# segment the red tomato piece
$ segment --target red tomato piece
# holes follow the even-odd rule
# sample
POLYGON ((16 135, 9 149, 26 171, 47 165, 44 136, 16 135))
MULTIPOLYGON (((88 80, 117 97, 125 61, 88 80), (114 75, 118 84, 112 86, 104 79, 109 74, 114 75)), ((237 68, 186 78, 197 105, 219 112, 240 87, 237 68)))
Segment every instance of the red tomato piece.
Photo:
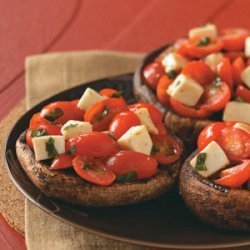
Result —
POLYGON ((109 98, 122 98, 124 100, 122 96, 123 92, 121 91, 119 91, 114 89, 108 88, 104 88, 106 89, 103 89, 98 93, 109 98))
POLYGON ((92 183, 103 186, 108 186, 112 184, 115 181, 116 177, 114 173, 113 172, 106 169, 104 163, 103 164, 100 160, 94 159, 89 159, 85 157, 81 156, 76 156, 73 160, 73 167, 75 171, 80 177, 89 182, 92 183))
POLYGON ((63 124, 70 120, 82 120, 83 115, 84 111, 78 108, 76 102, 64 101, 61 101, 57 102, 51 103, 44 107, 41 112, 41 116, 51 122, 61 123, 63 124))
POLYGON ((237 57, 232 63, 232 69, 233 79, 234 83, 238 85, 243 84, 242 80, 241 79, 241 72, 245 69, 245 65, 246 66, 244 61, 242 57, 237 57))
POLYGON ((33 147, 32 138, 41 136, 50 135, 61 135, 61 126, 52 124, 39 124, 41 125, 37 125, 34 129, 34 127, 29 129, 26 134, 26 141, 29 146, 29 147, 33 149, 33 147))
POLYGON ((227 50, 228 51, 238 51, 243 50, 245 45, 245 41, 246 37, 248 37, 250 33, 248 30, 240 28, 231 28, 229 29, 225 29, 221 31, 221 38, 223 42, 223 49, 227 50))
POLYGON ((218 64, 216 69, 217 73, 223 83, 224 82, 229 85, 231 92, 233 88, 233 77, 232 66, 230 60, 228 58, 224 57, 222 61, 218 64))
POLYGON ((140 119, 138 117, 134 112, 130 111, 126 111, 126 112, 119 113, 113 120, 110 125, 109 127, 109 131, 112 136, 116 139, 118 139, 128 130, 132 127, 135 126, 141 125, 140 119))
POLYGON ((222 49, 223 45, 223 43, 221 39, 220 38, 206 37, 200 36, 198 36, 193 38, 188 40, 189 41, 185 44, 185 48, 189 56, 196 58, 202 58, 212 53, 214 53, 218 52, 222 49))
POLYGON ((221 130, 228 126, 225 123, 221 122, 214 122, 208 125, 203 129, 199 135, 198 140, 198 147, 199 151, 203 150, 210 142, 215 140, 220 134, 221 130))
POLYGON ((201 107, 206 110, 209 111, 213 112, 218 111, 224 108, 231 98, 231 91, 229 87, 226 83, 222 82, 216 82, 209 86, 206 86, 205 88, 205 92, 203 98, 203 103, 201 107))
POLYGON ((186 117, 199 118, 205 118, 209 117, 212 113, 209 111, 201 107, 196 108, 190 107, 187 106, 176 100, 171 97, 170 99, 170 103, 173 109, 179 114, 186 117))
POLYGON ((142 74, 144 81, 150 88, 155 89, 156 89, 157 86, 160 79, 164 74, 165 76, 165 70, 161 62, 160 61, 156 61, 146 66, 143 70, 142 74))
POLYGON ((191 61, 183 68, 181 73, 182 73, 188 77, 192 78, 193 79, 197 82, 202 85, 211 84, 214 79, 214 74, 208 65, 206 64, 202 61, 191 61))
POLYGON ((216 139, 217 143, 221 146, 230 161, 235 162, 240 162, 243 160, 249 159, 250 157, 250 134, 240 129, 239 129, 232 127, 227 127, 223 129, 222 129, 220 134, 216 139))
POLYGON ((156 159, 156 161, 160 164, 170 164, 176 162, 180 157, 181 151, 181 147, 180 145, 172 136, 168 135, 162 136, 164 135, 159 135, 155 136, 152 136, 153 145, 152 156, 152 157, 156 159))
POLYGON ((79 155, 87 157, 108 157, 112 155, 118 151, 118 146, 114 140, 108 135, 100 132, 91 132, 89 133, 74 137, 66 141, 66 152, 71 152, 72 155, 79 155))
POLYGON ((250 104, 250 90, 245 87, 246 86, 240 85, 239 85, 236 90, 236 96, 242 98, 245 102, 249 102, 250 104))
POLYGON ((224 56, 228 58, 230 58, 228 59, 232 62, 239 57, 245 58, 244 57, 244 52, 242 51, 231 51, 227 52, 224 52, 224 56))
POLYGON ((245 183, 250 180, 250 160, 246 160, 248 161, 245 161, 241 164, 227 169, 221 172, 221 178, 216 180, 215 179, 215 183, 220 185, 232 188, 239 188, 245 183))
POLYGON ((39 113, 34 114, 31 119, 29 124, 29 128, 31 129, 36 128, 41 124, 49 124, 50 122, 41 116, 41 115, 40 111, 39 113))
POLYGON ((114 117, 121 112, 127 110, 126 102, 123 99, 119 98, 109 98, 96 103, 89 108, 86 112, 84 116, 84 120, 91 123, 93 126, 93 130, 97 131, 101 131, 108 130, 110 124, 114 117))
POLYGON ((143 179, 148 178, 154 175, 157 171, 157 163, 155 159, 149 156, 142 153, 131 151, 121 151, 106 161, 106 167, 111 171, 117 175, 115 176, 121 176, 132 172, 136 173, 136 178, 139 179, 143 179))
POLYGON ((170 79, 167 75, 165 75, 161 77, 158 85, 156 91, 157 98, 161 104, 165 107, 167 107, 169 103, 169 96, 166 91, 167 91, 167 89, 172 82, 174 80, 170 79))
POLYGON ((49 169, 52 170, 67 169, 72 167, 72 161, 74 158, 74 156, 67 154, 61 154, 63 155, 59 155, 54 158, 51 165, 49 169))

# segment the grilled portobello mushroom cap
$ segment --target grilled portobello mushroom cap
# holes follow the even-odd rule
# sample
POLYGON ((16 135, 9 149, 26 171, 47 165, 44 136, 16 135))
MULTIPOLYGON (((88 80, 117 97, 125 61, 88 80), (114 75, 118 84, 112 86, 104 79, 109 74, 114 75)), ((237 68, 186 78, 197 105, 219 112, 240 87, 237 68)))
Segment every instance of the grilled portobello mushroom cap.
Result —
POLYGON ((179 180, 180 191, 183 199, 190 210, 204 222, 208 224, 213 225, 219 228, 234 230, 250 231, 250 191, 242 189, 229 189, 213 183, 212 181, 202 176, 190 165, 190 162, 199 151, 195 151, 184 163, 181 170, 179 180))
POLYGON ((116 182, 109 186, 105 186, 105 187, 92 184, 82 179, 72 170, 49 170, 47 161, 36 162, 34 153, 26 143, 25 140, 25 131, 19 138, 16 143, 16 151, 19 162, 29 178, 46 196, 62 200, 69 203, 85 206, 102 207, 125 205, 137 203, 155 198, 167 192, 175 183, 177 179, 182 162, 181 158, 175 163, 165 166, 159 167, 159 170, 157 174, 148 179, 135 181, 124 183, 116 182))

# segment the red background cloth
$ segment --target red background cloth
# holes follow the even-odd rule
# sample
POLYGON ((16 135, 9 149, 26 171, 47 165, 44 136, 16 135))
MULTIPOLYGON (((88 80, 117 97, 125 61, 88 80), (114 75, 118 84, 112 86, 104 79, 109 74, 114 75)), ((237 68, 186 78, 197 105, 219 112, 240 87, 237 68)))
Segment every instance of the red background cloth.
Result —
MULTIPOLYGON (((24 95, 24 58, 29 55, 52 51, 100 49, 147 52, 159 46, 176 39, 181 36, 185 36, 190 28, 209 21, 217 24, 219 28, 228 27, 243 27, 250 28, 249 14, 250 0, 211 0, 207 1, 195 0, 184 1, 178 0, 82 0, 42 0, 38 1, 28 0, 24 1, 14 0, 10 1, 4 0, 0 2, 0 70, 1 74, 0 87, 0 119, 4 117, 9 111, 24 95)), ((7 226, 0 216, 0 249, 24 249, 24 239, 7 226)))

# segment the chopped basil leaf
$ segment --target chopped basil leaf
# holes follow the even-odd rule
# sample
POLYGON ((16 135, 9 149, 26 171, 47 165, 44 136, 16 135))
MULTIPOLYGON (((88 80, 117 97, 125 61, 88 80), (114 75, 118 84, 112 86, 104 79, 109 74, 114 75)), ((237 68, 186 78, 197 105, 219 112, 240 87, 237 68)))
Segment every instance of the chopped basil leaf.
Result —
POLYGON ((133 172, 130 172, 126 174, 117 176, 116 179, 116 181, 121 182, 129 182, 134 180, 138 177, 137 176, 136 172, 132 171, 133 172))
POLYGON ((54 140, 51 136, 47 142, 46 140, 46 150, 48 154, 49 157, 52 158, 56 156, 57 154, 58 156, 58 153, 55 147, 54 142, 54 140))
POLYGON ((113 98, 117 98, 121 97, 124 93, 124 91, 117 91, 117 92, 112 94, 111 97, 113 98))
POLYGON ((109 113, 109 111, 108 107, 105 107, 102 112, 97 118, 98 121, 100 121, 104 119, 109 113))
POLYGON ((236 97, 234 101, 244 103, 245 101, 240 97, 236 97))
POLYGON ((50 121, 53 122, 63 115, 65 113, 59 108, 55 108, 54 110, 45 115, 45 118, 50 121))
POLYGON ((74 144, 73 147, 72 145, 68 151, 69 154, 74 154, 76 151, 76 146, 74 144))
POLYGON ((167 75, 170 79, 176 78, 175 77, 177 76, 177 72, 174 70, 170 70, 166 73, 167 75))
POLYGON ((47 131, 44 129, 34 129, 33 131, 32 129, 31 136, 32 138, 36 137, 40 137, 43 136, 48 135, 47 131))
POLYGON ((201 38, 197 44, 197 46, 205 46, 211 43, 211 39, 210 38, 205 36, 206 37, 201 38))
POLYGON ((87 170, 91 168, 91 165, 87 163, 86 162, 83 166, 83 169, 87 170))
POLYGON ((71 124, 67 126, 63 129, 65 131, 75 127, 79 125, 76 124, 71 124))
POLYGON ((153 144, 151 151, 150 155, 151 153, 151 155, 155 155, 156 153, 160 151, 160 147, 157 146, 153 144))
POLYGON ((201 171, 206 171, 207 169, 206 164, 205 166, 206 157, 207 159, 207 154, 205 153, 202 153, 198 154, 196 163, 195 168, 196 170, 201 171))

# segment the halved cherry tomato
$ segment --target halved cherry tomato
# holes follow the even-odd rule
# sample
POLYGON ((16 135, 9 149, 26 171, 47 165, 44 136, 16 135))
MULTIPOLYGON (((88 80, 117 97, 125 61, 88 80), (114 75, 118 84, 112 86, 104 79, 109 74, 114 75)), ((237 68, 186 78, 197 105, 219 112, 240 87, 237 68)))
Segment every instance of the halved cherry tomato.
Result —
POLYGON ((167 89, 172 82, 172 78, 171 80, 167 75, 165 75, 160 78, 156 91, 157 98, 161 104, 165 107, 167 107, 169 103, 169 96, 166 91, 167 91, 167 89))
POLYGON ((109 131, 112 136, 116 139, 118 139, 129 129, 134 126, 142 125, 141 124, 140 120, 138 117, 134 112, 130 111, 127 111, 120 113, 114 118, 109 127, 109 131))
POLYGON ((70 120, 82 120, 83 115, 84 111, 78 108, 76 102, 64 101, 60 101, 58 102, 50 103, 41 110, 41 116, 51 122, 61 123, 65 123, 70 120))
POLYGON ((199 135, 198 140, 198 147, 199 151, 203 150, 210 142, 215 140, 219 135, 222 129, 228 126, 226 125, 228 124, 221 122, 214 122, 208 125, 203 129, 199 135))
POLYGON ((222 48, 223 47, 223 43, 221 39, 220 38, 208 37, 198 36, 187 40, 189 41, 185 44, 185 48, 187 51, 188 55, 193 57, 196 58, 202 58, 209 54, 219 52, 222 48))
POLYGON ((232 66, 230 60, 228 58, 224 57, 222 61, 217 65, 216 71, 222 82, 224 82, 229 86, 231 91, 232 91, 233 87, 233 77, 232 66))
POLYGON ((106 162, 106 168, 116 174, 116 176, 120 176, 131 173, 131 172, 136 174, 136 179, 143 179, 148 178, 154 175, 157 171, 157 163, 155 159, 149 156, 139 152, 131 151, 120 151, 106 162))
POLYGON ((133 104, 128 106, 129 110, 133 111, 133 112, 141 108, 147 108, 151 118, 154 124, 158 130, 159 132, 159 134, 167 134, 167 130, 162 121, 163 119, 163 114, 154 106, 148 103, 138 102, 140 103, 133 104))
POLYGON ((249 102, 250 104, 250 89, 248 89, 244 86, 243 85, 239 85, 236 90, 236 96, 241 97, 245 102, 249 102))
POLYGON ((110 124, 114 117, 121 112, 127 110, 126 102, 122 99, 118 98, 109 98, 96 103, 89 108, 86 112, 84 116, 84 120, 91 123, 93 126, 93 130, 97 131, 101 131, 108 130, 110 124))
POLYGON ((50 122, 43 117, 42 117, 40 112, 35 114, 34 114, 31 119, 29 125, 29 127, 30 129, 38 127, 41 124, 49 124, 50 122))
POLYGON ((239 162, 250 158, 250 134, 240 129, 232 127, 227 127, 223 129, 222 129, 220 134, 219 135, 216 139, 217 143, 221 146, 230 161, 235 162, 239 162))
POLYGON ((66 141, 66 152, 70 152, 73 155, 79 155, 89 157, 108 157, 112 155, 118 151, 118 146, 114 140, 108 135, 100 132, 91 132, 89 133, 74 137, 66 141))
POLYGON ((33 149, 33 147, 32 138, 37 137, 48 135, 61 135, 61 126, 52 124, 40 124, 35 127, 31 128, 30 127, 26 134, 26 141, 29 146, 29 147, 33 149))
POLYGON ((172 136, 168 135, 162 136, 164 135, 158 135, 156 136, 152 136, 153 146, 153 148, 151 156, 156 159, 156 161, 160 164, 168 164, 172 163, 176 161, 180 158, 181 151, 181 147, 180 145, 172 136))
POLYGON ((123 94, 122 92, 115 89, 109 88, 105 88, 103 89, 98 93, 109 98, 122 98, 123 100, 122 94, 123 94))
POLYGON ((103 164, 100 160, 94 159, 89 159, 86 157, 80 156, 76 156, 73 160, 73 167, 76 173, 82 178, 87 181, 98 185, 105 186, 111 185, 115 180, 116 178, 115 174, 113 172, 106 169, 104 163, 103 164))
POLYGON ((240 28, 231 28, 229 29, 225 29, 221 31, 221 36, 220 36, 223 42, 223 49, 230 51, 239 51, 244 49, 245 44, 245 40, 248 35, 249 37, 250 32, 248 30, 240 28))
POLYGON ((203 103, 201 107, 206 110, 209 111, 213 112, 218 111, 224 108, 231 98, 231 91, 228 85, 224 82, 216 82, 209 86, 207 86, 205 87, 205 91, 203 97, 203 103))
POLYGON ((227 169, 222 171, 221 174, 221 178, 216 180, 215 181, 216 184, 222 185, 228 187, 234 188, 238 188, 240 187, 249 180, 250 180, 250 160, 246 160, 248 161, 245 161, 241 164, 227 169))
POLYGON ((241 72, 245 69, 245 65, 246 66, 244 61, 242 57, 237 57, 232 63, 232 67, 233 79, 235 84, 239 85, 243 83, 241 79, 241 72))
POLYGON ((144 81, 150 88, 155 89, 157 89, 156 88, 161 77, 165 74, 165 70, 161 62, 157 61, 148 65, 144 68, 142 73, 144 81))
POLYGON ((211 84, 214 79, 214 74, 208 65, 206 64, 202 61, 191 61, 183 68, 181 73, 193 79, 197 82, 202 85, 211 84))
POLYGON ((178 101, 171 97, 170 99, 170 103, 173 109, 179 114, 186 117, 199 118, 205 118, 209 117, 212 113, 209 111, 201 107, 196 108, 190 107, 187 106, 178 101))
POLYGON ((72 166, 72 161, 74 158, 74 156, 67 154, 60 154, 62 155, 57 155, 53 160, 51 165, 49 169, 51 170, 55 170, 71 168, 72 166))
POLYGON ((228 59, 232 62, 239 57, 243 57, 242 58, 244 57, 244 52, 242 51, 227 51, 229 52, 224 52, 224 56, 228 58, 230 58, 228 59))

